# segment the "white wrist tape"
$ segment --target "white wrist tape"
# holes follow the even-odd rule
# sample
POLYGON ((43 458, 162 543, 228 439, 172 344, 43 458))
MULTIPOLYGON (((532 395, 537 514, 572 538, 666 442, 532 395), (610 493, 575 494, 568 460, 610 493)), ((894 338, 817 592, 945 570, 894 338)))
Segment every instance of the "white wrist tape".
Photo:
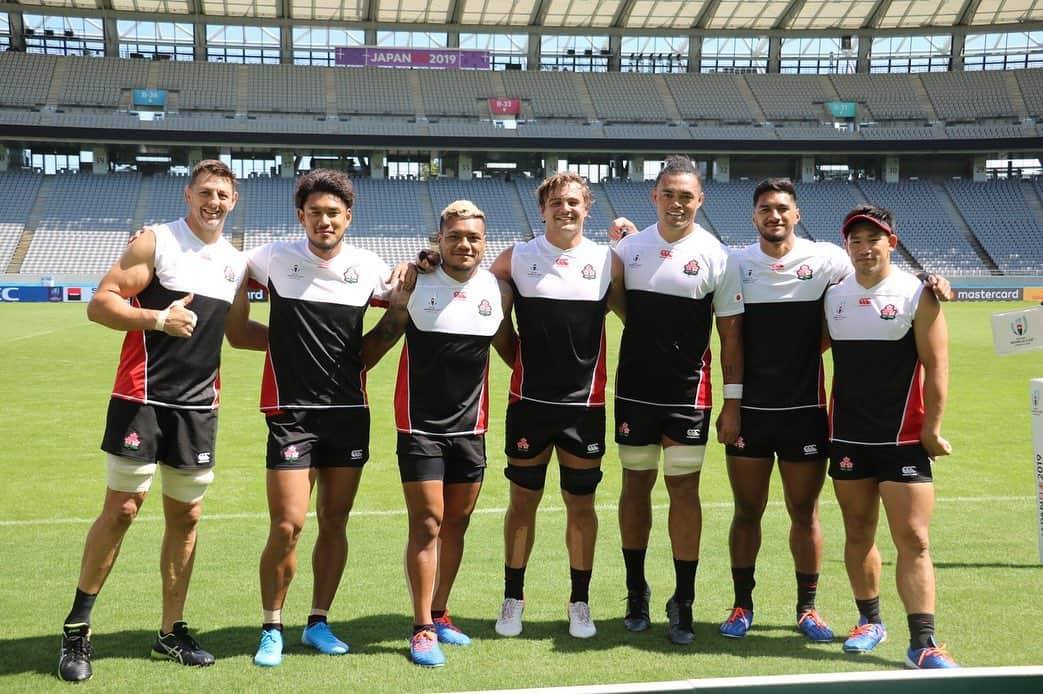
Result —
POLYGON ((743 396, 743 384, 724 384, 723 389, 724 399, 736 399, 741 400, 743 396))
POLYGON ((166 308, 159 312, 156 319, 153 329, 160 332, 165 332, 165 323, 170 313, 170 309, 166 308))

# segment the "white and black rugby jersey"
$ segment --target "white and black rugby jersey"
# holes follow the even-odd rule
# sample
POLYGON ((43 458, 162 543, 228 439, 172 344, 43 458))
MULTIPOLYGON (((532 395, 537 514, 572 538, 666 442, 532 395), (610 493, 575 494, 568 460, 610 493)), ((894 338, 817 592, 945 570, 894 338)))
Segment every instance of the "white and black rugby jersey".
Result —
POLYGON ((911 274, 892 268, 891 273, 876 286, 867 289, 858 284, 853 274, 827 291, 825 299, 825 316, 831 338, 834 370, 830 417, 830 439, 839 442, 874 445, 919 445, 923 416, 922 365, 918 358, 913 327, 915 312, 924 287, 921 281, 911 274))
POLYGON ((261 410, 267 412, 283 409, 366 407, 365 370, 361 357, 363 318, 369 303, 385 301, 390 291, 388 266, 374 253, 345 243, 338 254, 327 261, 310 252, 306 238, 297 241, 270 243, 250 251, 248 258, 251 279, 267 286, 270 298, 269 341, 262 382, 261 410))
POLYGON ((733 253, 741 279, 745 310, 743 321, 744 363, 744 389, 741 407, 762 410, 785 410, 825 406, 825 387, 821 353, 823 311, 822 302, 827 288, 839 282, 853 272, 847 253, 834 244, 796 238, 792 248, 784 257, 776 259, 764 253, 757 242, 733 253))
POLYGON ((182 218, 173 222, 151 226, 156 242, 153 279, 143 291, 130 300, 135 307, 162 310, 191 293, 195 296, 187 307, 197 315, 198 321, 190 338, 175 337, 153 330, 127 332, 123 344, 112 396, 140 403, 187 409, 215 409, 219 402, 220 380, 219 376, 220 354, 225 328, 225 319, 245 274, 245 257, 222 237, 207 245, 195 235, 182 218))
POLYGON ((627 315, 622 337, 616 383, 616 395, 618 399, 657 405, 681 406, 707 410, 712 404, 710 381, 711 356, 710 343, 713 315, 727 317, 743 313, 743 302, 737 274, 730 269, 727 247, 698 225, 692 233, 673 243, 665 241, 654 223, 642 231, 622 239, 615 250, 624 265, 627 306, 627 315))
POLYGON ((440 268, 432 273, 418 276, 417 283, 408 303, 409 320, 400 359, 395 396, 396 425, 400 432, 439 435, 480 434, 486 432, 488 419, 488 375, 490 344, 503 318, 499 281, 489 271, 480 269, 464 283, 457 282, 440 268))
POLYGON ((555 247, 542 235, 527 242, 515 245, 512 252, 511 281, 514 292, 514 312, 520 341, 510 387, 510 401, 527 400, 553 404, 603 407, 606 375, 604 322, 608 291, 611 283, 611 250, 584 238, 576 247, 565 250, 555 247))

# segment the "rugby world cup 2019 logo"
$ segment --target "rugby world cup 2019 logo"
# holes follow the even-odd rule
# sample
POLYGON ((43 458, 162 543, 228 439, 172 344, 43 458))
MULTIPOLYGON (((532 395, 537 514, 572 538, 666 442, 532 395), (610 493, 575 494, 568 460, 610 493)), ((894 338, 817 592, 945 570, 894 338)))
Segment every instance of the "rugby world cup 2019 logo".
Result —
POLYGON ((1028 334, 1028 323, 1027 318, 1024 314, 1015 318, 1010 324, 1011 333, 1016 337, 1026 337, 1028 334))

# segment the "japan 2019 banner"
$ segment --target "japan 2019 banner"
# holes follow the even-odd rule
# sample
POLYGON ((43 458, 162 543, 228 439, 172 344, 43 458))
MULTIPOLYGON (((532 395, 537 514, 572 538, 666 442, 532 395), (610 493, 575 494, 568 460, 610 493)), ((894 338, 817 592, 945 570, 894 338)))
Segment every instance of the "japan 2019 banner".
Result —
POLYGON ((491 63, 489 51, 450 49, 424 49, 365 47, 336 47, 335 52, 335 61, 337 65, 360 67, 409 67, 439 69, 470 69, 489 70, 491 63))

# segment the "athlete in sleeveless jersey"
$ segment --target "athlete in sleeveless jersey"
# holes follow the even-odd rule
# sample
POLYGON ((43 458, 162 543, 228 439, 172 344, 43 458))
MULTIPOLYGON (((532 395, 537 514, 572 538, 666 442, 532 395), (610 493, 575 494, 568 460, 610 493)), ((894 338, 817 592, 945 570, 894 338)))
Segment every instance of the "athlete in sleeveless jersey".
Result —
POLYGON ((485 434, 488 423, 488 382, 489 346, 503 319, 499 281, 486 270, 478 269, 464 282, 457 282, 440 267, 432 273, 419 276, 408 305, 409 319, 405 333, 405 345, 401 353, 395 397, 396 425, 400 433, 430 436, 452 436, 485 434))
POLYGON ((609 307, 622 315, 624 302, 621 264, 611 251, 583 238, 583 226, 593 200, 583 178, 566 171, 546 178, 535 191, 545 226, 543 235, 505 250, 492 265, 491 272, 509 287, 518 334, 509 323, 512 349, 500 349, 500 354, 514 358, 506 422, 505 449, 508 460, 505 475, 510 481, 510 502, 505 518, 505 595, 495 629, 502 637, 521 634, 524 603, 524 575, 533 543, 536 517, 552 452, 557 454, 562 495, 567 515, 566 545, 569 553, 571 590, 568 603, 569 633, 575 638, 590 638, 597 632, 588 603, 597 528, 594 494, 602 476, 600 465, 604 453, 605 313, 609 307))
MULTIPOLYGON (((155 271, 149 286, 131 298, 131 306, 159 311, 192 294, 191 309, 198 318, 190 341, 155 330, 128 331, 124 339, 112 397, 138 403, 188 409, 213 409, 218 406, 220 349, 224 337, 226 316, 244 279, 245 259, 223 236, 208 244, 195 235, 182 218, 169 223, 150 226, 155 237, 155 271)), ((136 457, 131 450, 113 450, 113 454, 136 457)))
POLYGON ((293 242, 274 242, 249 253, 250 277, 268 288, 271 303, 269 345, 262 381, 261 404, 269 431, 266 460, 270 523, 268 539, 260 560, 262 632, 254 663, 268 668, 282 662, 282 608, 294 574, 296 544, 304 524, 313 486, 317 486, 317 535, 312 560, 314 580, 310 616, 301 637, 302 644, 329 655, 346 654, 349 646, 334 635, 326 622, 348 559, 347 521, 369 453, 369 414, 365 392, 365 369, 361 355, 363 318, 370 301, 387 299, 391 291, 388 267, 374 254, 344 243, 355 197, 351 181, 341 172, 316 168, 298 180, 294 204, 306 238, 293 242))
POLYGON ((219 381, 218 371, 223 333, 235 347, 265 349, 265 326, 250 321, 245 286, 245 260, 222 236, 223 226, 237 199, 234 174, 224 163, 206 159, 194 167, 183 195, 189 209, 184 219, 145 228, 133 237, 121 257, 106 273, 86 310, 90 320, 126 333, 109 405, 102 448, 107 454, 108 479, 104 506, 86 537, 74 604, 65 622, 58 673, 61 680, 82 681, 92 677, 90 622, 94 601, 115 562, 123 538, 145 500, 157 470, 161 470, 165 530, 162 545, 162 623, 151 656, 190 665, 209 665, 215 661, 189 634, 184 619, 184 606, 195 556, 196 533, 203 497, 213 477, 219 381))
MULTIPOLYGON (((695 221, 704 198, 698 167, 688 157, 668 157, 650 195, 657 211, 657 223, 618 242, 615 250, 625 269, 627 317, 622 336, 616 382, 615 431, 623 474, 619 518, 623 557, 626 566, 627 608, 623 626, 631 632, 650 628, 649 604, 651 591, 645 576, 645 558, 652 526, 652 494, 662 457, 664 482, 670 498, 669 530, 675 578, 674 592, 666 604, 669 640, 678 645, 690 645, 695 639, 692 615, 702 527, 699 485, 712 404, 710 384, 711 355, 710 338, 715 320, 721 343, 721 366, 725 383, 725 402, 717 422, 718 440, 729 444, 739 432, 739 407, 734 389, 741 388, 743 296, 726 248, 695 221)), ((619 227, 632 228, 628 220, 618 219, 619 227)))
POLYGON ((327 260, 310 251, 308 239, 269 243, 248 253, 250 278, 267 288, 271 305, 269 347, 262 380, 261 411, 268 412, 279 410, 366 407, 365 370, 360 356, 364 315, 369 304, 385 305, 391 288, 387 282, 391 271, 384 261, 372 252, 344 243, 337 254, 327 260))
POLYGON ((898 244, 890 211, 866 204, 847 213, 842 230, 855 273, 827 291, 824 308, 833 357, 834 371, 830 418, 830 469, 845 528, 845 562, 860 619, 843 646, 846 652, 865 653, 887 637, 880 613, 879 587, 882 562, 875 541, 881 500, 897 552, 896 583, 906 612, 910 638, 905 664, 912 668, 952 668, 958 666, 935 638, 935 577, 929 546, 929 526, 934 504, 931 463, 936 456, 950 455, 952 448, 940 433, 948 386, 948 336, 944 317, 934 293, 925 291, 920 279, 891 266, 890 256, 898 244))
MULTIPOLYGON (((786 411, 809 408, 824 408, 826 403, 821 353, 822 300, 826 289, 851 273, 850 262, 843 250, 832 243, 816 242, 794 236, 789 250, 780 259, 766 254, 758 242, 733 252, 741 280, 744 305, 744 391, 741 408, 745 410, 786 411)), ((825 451, 816 451, 820 458, 825 451)))
POLYGON ((710 343, 713 316, 726 317, 743 314, 743 301, 737 275, 728 272, 728 252, 718 239, 696 224, 691 233, 672 243, 663 238, 655 224, 638 233, 629 235, 620 241, 615 250, 624 264, 628 317, 622 334, 616 384, 616 399, 645 404, 706 410, 711 407, 710 381, 711 356, 710 343))
MULTIPOLYGON (((525 400, 544 404, 603 407, 605 403, 606 363, 604 318, 611 279, 612 261, 610 249, 583 238, 575 247, 566 249, 556 248, 542 235, 527 242, 515 245, 511 257, 511 280, 518 333, 522 336, 513 370, 510 388, 510 402, 525 400)), ((603 448, 589 453, 603 454, 603 448)))
POLYGON ((367 364, 373 363, 405 333, 406 339, 400 358, 395 400, 399 468, 409 520, 409 532, 405 552, 405 564, 414 618, 409 650, 414 664, 435 668, 446 663, 440 644, 467 646, 472 640, 453 624, 447 610, 448 600, 462 560, 465 533, 480 491, 486 465, 485 435, 488 419, 488 373, 491 344, 508 363, 515 352, 510 327, 502 318, 509 307, 506 286, 489 272, 478 267, 486 246, 484 213, 470 201, 458 200, 445 207, 440 216, 438 239, 439 261, 433 272, 419 276, 407 303, 395 301, 375 328, 367 335, 363 354, 367 364))
POLYGON ((890 274, 877 285, 867 289, 859 284, 856 276, 851 276, 827 292, 825 306, 834 366, 834 382, 830 420, 830 442, 868 446, 919 446, 924 418, 921 366, 912 324, 923 288, 921 281, 911 274, 892 268, 890 274), (888 365, 888 378, 880 379, 880 373, 866 366, 878 360, 888 365))

